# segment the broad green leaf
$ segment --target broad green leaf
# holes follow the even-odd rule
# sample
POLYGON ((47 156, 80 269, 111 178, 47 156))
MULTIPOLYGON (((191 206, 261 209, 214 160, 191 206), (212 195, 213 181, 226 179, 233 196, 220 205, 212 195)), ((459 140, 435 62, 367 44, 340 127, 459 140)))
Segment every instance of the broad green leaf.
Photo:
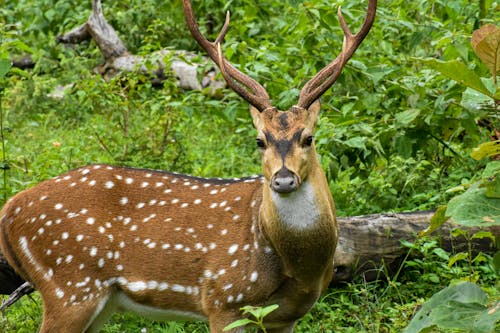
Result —
POLYGON ((471 41, 473 48, 477 55, 489 69, 493 77, 500 69, 500 29, 492 24, 487 24, 479 29, 473 32, 472 36, 471 41))
MULTIPOLYGON (((494 99, 490 96, 484 94, 474 89, 466 88, 462 95, 462 98, 459 104, 468 110, 474 113, 481 111, 485 111, 494 109, 495 105, 494 99)), ((482 82, 484 83, 487 88, 489 88, 489 81, 482 78, 482 82)), ((493 80, 491 78, 491 86, 494 86, 493 80)))
POLYGON ((364 150, 366 149, 365 142, 366 142, 366 138, 364 137, 354 137, 352 138, 347 140, 343 143, 350 147, 364 150))
POLYGON ((500 276, 500 251, 497 251, 493 257, 492 264, 493 262, 493 267, 494 267, 497 274, 498 275, 500 276))
POLYGON ((483 305, 476 303, 465 303, 454 301, 448 301, 443 304, 438 305, 432 310, 431 317, 432 321, 441 328, 453 329, 470 330, 472 329, 473 325, 485 308, 483 305))
POLYGON ((479 187, 480 182, 475 184, 464 193, 455 197, 448 202, 448 207, 446 211, 446 215, 451 217, 455 223, 467 226, 483 226, 500 225, 500 199, 490 198, 486 197, 486 188, 479 187))
POLYGON ((496 199, 500 199, 500 172, 499 174, 491 179, 486 180, 486 184, 485 185, 486 189, 485 196, 489 198, 496 199))
POLYGON ((367 72, 374 85, 378 85, 380 81, 386 77, 388 75, 395 71, 397 71, 397 67, 384 65, 380 65, 378 66, 370 66, 367 70, 367 72))
POLYGON ((438 256, 439 257, 445 260, 449 260, 449 255, 444 249, 440 248, 435 248, 432 252, 438 256))
MULTIPOLYGON (((467 309, 475 308, 479 310, 479 306, 482 305, 481 309, 485 310, 485 306, 488 301, 488 298, 485 292, 477 285, 468 282, 465 282, 450 286, 433 295, 422 307, 417 313, 404 332, 407 333, 415 333, 422 332, 429 328, 437 325, 441 323, 440 316, 447 314, 442 312, 443 306, 447 307, 451 304, 462 309, 467 309), (433 313, 435 309, 439 309, 436 314, 433 313)), ((456 310, 450 310, 449 307, 447 312, 453 312, 456 310)), ((462 310, 462 315, 468 311, 462 310)), ((455 318, 454 320, 462 320, 459 318, 455 318)), ((462 318, 466 321, 471 319, 462 318)))
POLYGON ((273 311, 277 309, 280 305, 275 304, 264 307, 246 306, 245 305, 242 309, 244 314, 249 313, 257 319, 259 319, 263 318, 273 311))
POLYGON ((451 79, 456 81, 460 84, 480 92, 485 95, 492 97, 494 92, 489 91, 483 83, 478 75, 473 71, 469 69, 466 65, 461 62, 456 60, 445 62, 435 59, 427 59, 423 61, 433 69, 438 71, 442 74, 451 79))
POLYGON ((479 160, 483 158, 500 154, 500 140, 495 140, 497 141, 491 141, 484 143, 483 143, 476 148, 474 148, 471 154, 471 157, 477 160, 479 160))
POLYGON ((434 214, 431 218, 429 227, 419 233, 420 236, 425 236, 430 234, 434 231, 441 227, 449 218, 450 217, 447 217, 445 213, 446 213, 447 206, 441 205, 443 206, 439 206, 434 214))
POLYGON ((460 252, 454 255, 450 258, 448 263, 448 267, 452 267, 456 262, 460 260, 464 260, 467 259, 468 255, 468 254, 464 252, 460 252))
POLYGON ((486 196, 489 198, 495 198, 500 199, 500 161, 491 161, 486 165, 485 169, 482 174, 483 185, 486 189, 486 196))
POLYGON ((496 176, 499 174, 500 174, 500 161, 490 161, 486 166, 481 176, 482 176, 483 179, 496 176))
POLYGON ((255 322, 249 319, 245 318, 233 322, 225 327, 224 327, 223 331, 225 332, 230 330, 236 328, 244 326, 251 324, 254 324, 255 322))
POLYGON ((410 109, 396 114, 395 119, 398 122, 404 125, 407 125, 411 123, 414 119, 418 117, 421 111, 422 110, 416 109, 410 109))
POLYGON ((473 326, 472 333, 489 333, 494 331, 496 322, 500 321, 500 301, 497 301, 494 305, 487 309, 482 312, 476 321, 473 326))
POLYGON ((261 316, 264 317, 268 315, 270 313, 278 309, 279 305, 278 304, 274 304, 272 305, 267 306, 263 308, 262 309, 261 316))
POLYGON ((474 239, 483 239, 487 238, 491 240, 493 242, 495 241, 495 237, 492 232, 488 231, 478 231, 473 234, 471 238, 474 239))
POLYGON ((6 59, 0 59, 0 78, 4 77, 5 76, 12 66, 12 64, 10 60, 6 59))

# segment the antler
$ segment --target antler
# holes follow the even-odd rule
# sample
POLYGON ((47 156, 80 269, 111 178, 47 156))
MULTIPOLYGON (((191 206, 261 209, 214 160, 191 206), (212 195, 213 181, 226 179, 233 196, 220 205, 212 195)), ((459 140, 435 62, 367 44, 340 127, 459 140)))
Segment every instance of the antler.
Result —
POLYGON ((210 42, 201 34, 189 0, 183 0, 184 11, 187 24, 192 35, 199 44, 208 54, 213 61, 217 64, 229 86, 238 94, 261 112, 268 108, 272 107, 269 96, 265 88, 256 81, 238 70, 225 58, 221 50, 221 44, 228 30, 230 21, 230 14, 227 12, 225 23, 218 36, 214 42, 210 42))
POLYGON ((377 0, 370 0, 368 6, 367 14, 360 30, 358 33, 353 35, 346 23, 341 11, 341 8, 338 9, 338 15, 340 23, 344 33, 344 40, 342 50, 338 57, 332 62, 321 70, 309 81, 305 85, 300 92, 299 99, 297 106, 306 109, 324 93, 337 79, 339 77, 344 66, 359 46, 370 30, 375 18, 377 4, 377 0))

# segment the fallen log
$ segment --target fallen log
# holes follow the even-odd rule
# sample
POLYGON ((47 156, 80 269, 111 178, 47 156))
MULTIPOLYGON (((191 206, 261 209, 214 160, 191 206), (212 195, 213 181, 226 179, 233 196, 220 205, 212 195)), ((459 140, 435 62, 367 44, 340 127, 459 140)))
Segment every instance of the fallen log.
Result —
MULTIPOLYGON (((333 282, 349 281, 358 276, 363 275, 366 280, 370 281, 378 278, 386 272, 390 274, 397 270, 402 261, 407 254, 409 249, 401 244, 402 241, 415 242, 419 237, 419 233, 428 228, 434 212, 426 212, 379 214, 349 217, 339 217, 339 242, 335 255, 335 274, 333 282)), ((449 221, 433 232, 432 237, 436 236, 440 241, 440 247, 448 251, 467 251, 469 241, 460 236, 455 237, 451 234, 453 230, 461 227, 449 221)), ((470 240, 472 253, 487 252, 494 252, 496 246, 491 239, 487 238, 470 240)), ((481 229, 490 232, 496 237, 500 237, 500 226, 493 226, 481 229)), ((468 232, 472 234, 480 230, 480 228, 471 228, 468 232)))
POLYGON ((100 50, 104 58, 104 63, 97 68, 98 73, 102 75, 105 80, 109 80, 121 72, 138 71, 150 77, 153 84, 160 84, 167 79, 176 79, 179 88, 190 90, 199 90, 207 88, 214 95, 218 89, 225 87, 225 81, 216 79, 218 71, 214 65, 208 58, 200 56, 192 52, 164 49, 145 56, 131 54, 114 29, 107 21, 102 12, 101 0, 92 0, 92 12, 87 22, 65 34, 56 37, 56 42, 64 44, 77 44, 87 40, 93 40, 100 50))

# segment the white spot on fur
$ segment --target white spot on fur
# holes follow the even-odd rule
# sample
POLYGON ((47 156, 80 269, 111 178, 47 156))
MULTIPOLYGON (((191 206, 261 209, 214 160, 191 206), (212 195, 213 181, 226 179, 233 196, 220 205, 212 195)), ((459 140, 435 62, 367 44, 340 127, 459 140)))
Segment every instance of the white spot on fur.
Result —
POLYGON ((56 288, 56 296, 60 299, 62 299, 63 298, 65 294, 60 288, 56 288))
POLYGON ((231 256, 233 254, 237 251, 238 247, 238 244, 234 244, 230 246, 228 250, 228 252, 231 256))
POLYGON ((259 275, 257 271, 253 271, 250 276, 250 281, 252 282, 256 282, 258 278, 258 274, 259 275))

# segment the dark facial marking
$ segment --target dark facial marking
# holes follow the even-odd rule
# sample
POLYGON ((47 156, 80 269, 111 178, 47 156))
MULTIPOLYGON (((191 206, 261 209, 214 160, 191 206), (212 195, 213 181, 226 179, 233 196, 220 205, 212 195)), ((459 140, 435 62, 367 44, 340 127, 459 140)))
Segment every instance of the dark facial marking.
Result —
POLYGON ((283 163, 284 163, 286 156, 289 154, 294 143, 298 142, 300 140, 302 133, 304 129, 302 129, 294 133, 294 134, 290 140, 286 140, 284 139, 280 140, 276 140, 273 135, 267 132, 265 134, 268 145, 276 147, 281 157, 283 163))
POLYGON ((288 126, 288 113, 286 112, 284 112, 279 115, 279 122, 282 128, 282 129, 286 129, 288 126))

